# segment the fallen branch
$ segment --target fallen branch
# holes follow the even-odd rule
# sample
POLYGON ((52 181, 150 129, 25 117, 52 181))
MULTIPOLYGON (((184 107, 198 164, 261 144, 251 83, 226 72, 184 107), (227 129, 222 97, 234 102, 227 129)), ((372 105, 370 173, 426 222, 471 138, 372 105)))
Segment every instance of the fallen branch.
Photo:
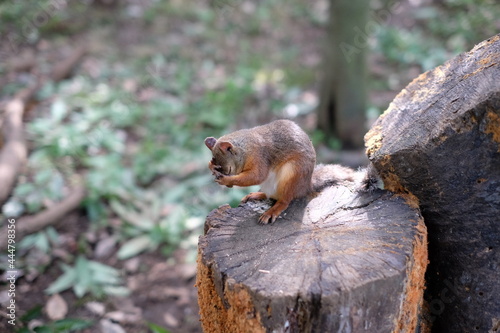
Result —
POLYGON ((51 79, 54 81, 59 81, 64 79, 68 77, 72 70, 75 66, 85 54, 87 50, 86 44, 82 44, 64 61, 59 64, 53 68, 51 75, 51 79))
MULTIPOLYGON (((48 226, 56 223, 62 220, 63 217, 70 212, 78 207, 86 195, 86 188, 83 186, 79 186, 68 196, 64 200, 59 202, 53 206, 35 215, 22 217, 16 221, 16 238, 19 239, 25 235, 39 231, 48 226)), ((7 228, 4 226, 0 232, 0 248, 6 248, 7 234, 7 228)))
POLYGON ((0 87, 4 87, 11 81, 13 76, 17 73, 22 72, 30 72, 32 68, 36 65, 36 59, 33 49, 29 49, 25 51, 19 56, 15 56, 7 60, 4 64, 4 74, 0 78, 0 87))
POLYGON ((18 174, 27 160, 27 149, 25 144, 23 124, 22 120, 26 103, 40 87, 40 83, 38 81, 36 84, 18 93, 15 98, 8 102, 5 107, 5 117, 3 125, 4 142, 4 146, 0 154, 0 184, 3 184, 0 188, 0 205, 2 205, 8 198, 16 182, 18 174))
POLYGON ((7 61, 5 65, 7 73, 28 72, 36 65, 36 59, 34 50, 30 48, 25 50, 20 56, 13 57, 7 61))
MULTIPOLYGON (((17 94, 13 99, 6 103, 4 112, 5 118, 3 124, 4 145, 0 155, 0 207, 7 200, 17 180, 18 175, 26 161, 27 157, 27 150, 24 137, 24 130, 22 120, 26 104, 41 87, 43 80, 39 78, 34 85, 23 90, 17 94)), ((50 76, 51 80, 58 81, 67 77, 73 68, 79 61, 85 53, 86 49, 86 45, 81 45, 64 61, 54 67, 50 76)))

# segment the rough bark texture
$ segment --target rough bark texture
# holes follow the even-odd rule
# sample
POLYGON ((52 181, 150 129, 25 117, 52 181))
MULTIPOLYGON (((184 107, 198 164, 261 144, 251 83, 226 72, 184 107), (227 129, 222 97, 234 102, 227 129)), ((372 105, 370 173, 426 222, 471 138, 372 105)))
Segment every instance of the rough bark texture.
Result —
POLYGON ((386 186, 390 191, 411 193, 418 198, 429 233, 429 255, 430 263, 426 278, 427 286, 425 298, 428 306, 427 320, 432 324, 432 332, 500 332, 500 34, 478 45, 472 51, 460 55, 443 65, 418 77, 399 94, 365 137, 369 157, 384 180, 386 186))
POLYGON ((206 221, 205 235, 200 237, 197 282, 202 326, 205 332, 392 332, 415 332, 422 297, 427 254, 426 230, 418 208, 410 196, 397 196, 385 191, 360 194, 345 186, 327 187, 315 197, 294 201, 281 218, 271 225, 257 225, 258 217, 267 206, 260 202, 253 202, 234 208, 223 206, 211 212, 206 221))

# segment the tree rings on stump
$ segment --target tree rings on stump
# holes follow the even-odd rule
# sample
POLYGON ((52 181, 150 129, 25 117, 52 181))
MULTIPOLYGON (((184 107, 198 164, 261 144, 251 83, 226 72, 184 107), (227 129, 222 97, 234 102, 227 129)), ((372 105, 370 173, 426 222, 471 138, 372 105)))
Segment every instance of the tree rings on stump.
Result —
POLYGON ((256 222, 263 210, 270 207, 261 202, 251 202, 232 209, 226 205, 211 212, 206 221, 204 235, 200 237, 199 244, 197 283, 201 320, 204 332, 368 332, 414 332, 422 299, 427 253, 426 230, 417 205, 409 197, 399 196, 381 190, 370 193, 359 193, 346 186, 336 186, 327 188, 313 197, 295 200, 275 223, 261 226, 256 222))

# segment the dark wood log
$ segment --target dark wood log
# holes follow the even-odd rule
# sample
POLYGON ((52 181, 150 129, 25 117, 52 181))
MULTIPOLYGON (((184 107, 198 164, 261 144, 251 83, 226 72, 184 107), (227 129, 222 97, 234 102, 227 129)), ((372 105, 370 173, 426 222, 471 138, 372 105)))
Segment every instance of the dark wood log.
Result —
POLYGON ((197 281, 201 320, 204 332, 353 332, 414 332, 417 326, 417 315, 422 299, 425 268, 427 264, 426 230, 416 202, 409 196, 397 196, 387 191, 360 194, 345 186, 327 187, 315 197, 294 201, 280 218, 274 224, 262 225, 257 223, 258 217, 268 206, 261 202, 250 202, 235 208, 224 206, 211 212, 206 221, 204 236, 200 236, 197 281))
POLYGON ((429 311, 427 317, 433 332, 500 332, 500 34, 481 43, 469 52, 460 55, 441 66, 418 77, 399 94, 365 137, 369 157, 382 177, 387 188, 392 191, 411 193, 418 198, 429 233, 429 254, 430 264, 426 278, 427 282, 426 299, 429 311))

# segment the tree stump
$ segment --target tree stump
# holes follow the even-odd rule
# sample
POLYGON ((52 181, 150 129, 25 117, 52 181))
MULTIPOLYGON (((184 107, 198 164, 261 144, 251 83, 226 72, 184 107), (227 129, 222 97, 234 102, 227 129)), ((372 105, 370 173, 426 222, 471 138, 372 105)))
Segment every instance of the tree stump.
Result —
POLYGON ((408 196, 398 196, 386 191, 360 194, 347 186, 336 186, 327 188, 313 197, 295 200, 275 223, 261 226, 256 222, 261 213, 270 206, 260 202, 250 202, 233 209, 226 205, 211 212, 206 221, 204 234, 199 241, 197 284, 202 325, 205 332, 392 332, 414 332, 417 325, 417 314, 421 304, 427 255, 426 229, 416 203, 408 196))
POLYGON ((469 52, 460 55, 441 66, 418 77, 399 94, 365 137, 369 157, 384 180, 386 188, 392 191, 411 193, 418 198, 429 234, 429 253, 430 265, 426 276, 427 284, 425 298, 428 305, 428 318, 434 332, 500 332, 500 34, 478 45, 469 52))

